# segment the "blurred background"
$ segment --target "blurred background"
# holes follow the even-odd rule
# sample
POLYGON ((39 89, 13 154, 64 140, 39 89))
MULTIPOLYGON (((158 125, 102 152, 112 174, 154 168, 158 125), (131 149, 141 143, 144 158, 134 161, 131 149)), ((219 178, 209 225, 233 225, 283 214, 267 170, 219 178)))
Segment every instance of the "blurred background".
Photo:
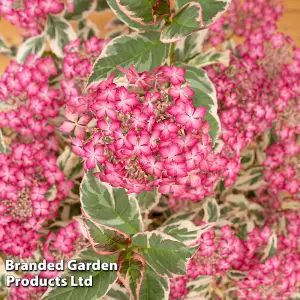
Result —
MULTIPOLYGON (((279 31, 291 36, 294 40, 297 46, 300 47, 300 0, 283 0, 285 8, 285 12, 283 16, 278 23, 279 31)), ((2 18, 0 20, 0 35, 11 45, 18 45, 21 41, 17 28, 10 24, 2 18)), ((106 12, 100 13, 90 15, 89 17, 98 27, 100 31, 100 36, 104 38, 108 31, 105 27, 105 24, 114 17, 113 13, 109 11, 106 12)), ((5 57, 0 54, 0 74, 3 72, 9 63, 9 58, 5 57)))

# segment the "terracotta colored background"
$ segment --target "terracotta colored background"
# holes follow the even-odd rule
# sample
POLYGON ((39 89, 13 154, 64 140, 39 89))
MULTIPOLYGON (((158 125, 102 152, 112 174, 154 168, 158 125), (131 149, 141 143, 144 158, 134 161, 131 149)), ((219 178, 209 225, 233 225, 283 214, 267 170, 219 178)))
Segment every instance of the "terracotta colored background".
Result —
MULTIPOLYGON (((285 14, 281 19, 279 23, 279 31, 289 35, 295 40, 296 44, 300 47, 300 0, 283 0, 285 5, 285 14)), ((17 44, 21 41, 20 37, 16 28, 4 20, 2 18, 0 21, 0 35, 4 37, 7 42, 11 44, 17 44)), ((107 32, 103 26, 115 15, 109 11, 104 13, 91 15, 90 18, 93 22, 97 24, 100 30, 100 34, 103 38, 107 32)), ((0 55, 0 73, 2 73, 8 64, 10 59, 0 55)))

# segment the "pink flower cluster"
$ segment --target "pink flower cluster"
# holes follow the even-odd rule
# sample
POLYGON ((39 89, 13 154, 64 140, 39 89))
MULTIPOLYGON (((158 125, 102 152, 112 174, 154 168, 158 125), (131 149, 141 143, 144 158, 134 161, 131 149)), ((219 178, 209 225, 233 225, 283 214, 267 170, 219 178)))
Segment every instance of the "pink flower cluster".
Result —
POLYGON ((35 36, 43 32, 47 21, 47 17, 49 13, 54 14, 60 14, 64 9, 66 5, 62 2, 67 2, 66 9, 71 12, 73 9, 73 4, 71 0, 66 1, 54 0, 28 0, 24 1, 6 0, 0 0, 0 16, 2 16, 12 24, 16 26, 19 30, 22 35, 28 37, 35 36))
POLYGON ((24 258, 32 256, 38 246, 41 235, 39 232, 46 221, 55 218, 58 210, 60 201, 69 194, 69 190, 73 187, 73 183, 64 179, 64 175, 59 169, 56 163, 55 151, 49 147, 47 142, 36 142, 29 144, 12 143, 11 148, 11 154, 0 154, 0 164, 1 164, 0 177, 0 250, 7 254, 24 258), (56 186, 57 192, 52 201, 47 200, 47 194, 54 185, 56 186))
POLYGON ((65 55, 63 63, 63 72, 65 79, 60 83, 65 97, 68 109, 72 112, 85 112, 87 108, 84 97, 87 80, 92 70, 94 63, 110 39, 99 39, 95 36, 84 42, 84 45, 81 45, 82 40, 78 39, 67 44, 64 49, 65 51, 65 55))
MULTIPOLYGON (((297 284, 300 280, 300 255, 298 250, 300 223, 299 215, 291 213, 281 217, 285 217, 287 222, 287 235, 282 234, 278 238, 278 244, 276 254, 274 257, 270 258, 263 262, 254 259, 245 263, 248 263, 247 272, 247 276, 242 280, 236 282, 238 287, 239 287, 238 296, 242 299, 256 300, 265 297, 274 300, 280 300, 291 296, 297 287, 297 284)), ((266 242, 266 238, 262 231, 255 229, 250 235, 250 241, 246 243, 252 247, 253 247, 266 242)))
MULTIPOLYGON (((208 73, 216 87, 219 103, 219 113, 222 125, 222 138, 226 144, 233 145, 239 143, 243 149, 247 144, 252 142, 265 131, 271 128, 276 119, 283 115, 287 120, 287 110, 294 115, 293 119, 296 124, 297 106, 300 88, 299 82, 300 64, 298 50, 296 50, 289 38, 279 33, 270 35, 260 30, 254 33, 241 45, 237 47, 238 56, 232 53, 230 66, 226 68, 222 66, 212 67, 208 68, 208 73), (294 59, 293 64, 289 63, 294 59), (291 105, 294 109, 290 109, 291 105)), ((291 136, 297 128, 295 124, 286 128, 281 128, 283 136, 291 136)))
POLYGON ((56 261, 60 259, 65 259, 65 260, 69 259, 76 254, 86 246, 88 245, 87 241, 83 237, 77 222, 72 222, 65 227, 61 228, 55 233, 49 232, 44 243, 42 247, 43 256, 47 261, 52 262, 56 261))
POLYGON ((297 144, 294 138, 293 139, 279 143, 274 144, 270 146, 267 150, 267 158, 264 163, 264 172, 265 180, 268 185, 268 189, 270 193, 274 194, 287 192, 295 196, 293 200, 300 199, 300 155, 300 148, 297 144))
POLYGON ((10 136, 11 143, 8 148, 6 154, 0 154, 1 165, 0 174, 0 249, 6 254, 24 258, 32 256, 38 247, 43 225, 52 219, 56 218, 60 201, 68 196, 69 192, 73 187, 73 183, 65 179, 63 172, 58 168, 56 156, 58 149, 58 142, 53 134, 55 128, 48 120, 57 116, 62 103, 60 91, 53 88, 48 83, 50 76, 56 75, 57 71, 51 58, 41 58, 37 59, 31 54, 23 65, 12 62, 6 70, 0 80, 0 97, 4 111, 0 111, 0 125, 10 136), (47 198, 51 193, 51 200, 47 198))
POLYGON ((209 27, 209 42, 214 46, 223 43, 227 37, 227 34, 248 37, 259 28, 261 30, 267 34, 270 34, 276 31, 276 23, 283 13, 284 7, 282 4, 283 0, 249 0, 245 1, 241 0, 232 0, 231 4, 225 15, 221 17, 209 27))
POLYGON ((57 74, 57 70, 51 58, 49 57, 36 59, 34 55, 29 55, 25 63, 21 65, 13 61, 3 74, 0 80, 0 101, 5 102, 7 109, 0 112, 0 128, 9 128, 18 132, 23 136, 38 138, 44 138, 54 131, 54 126, 49 123, 47 119, 56 117, 59 113, 59 109, 62 104, 60 91, 51 87, 48 82, 50 77, 57 74))
POLYGON ((175 198, 191 199, 196 201, 213 192, 214 185, 220 177, 234 181, 239 163, 232 163, 232 158, 213 153, 211 137, 209 135, 209 123, 203 120, 207 110, 203 107, 193 108, 193 98, 194 92, 187 83, 185 77, 185 69, 174 67, 158 67, 151 73, 147 72, 139 73, 132 67, 128 70, 118 67, 127 76, 128 86, 117 86, 113 81, 113 74, 106 80, 91 88, 89 94, 81 97, 83 103, 76 108, 72 105, 72 110, 68 107, 66 115, 68 119, 61 126, 62 131, 70 134, 74 132, 75 137, 71 137, 74 152, 83 158, 85 170, 97 168, 99 172, 94 174, 103 181, 109 183, 113 186, 126 188, 129 193, 138 193, 156 186, 162 194, 172 193, 175 198), (88 125, 92 120, 96 122, 96 127, 88 125))
MULTIPOLYGON (((21 285, 17 287, 14 285, 12 286, 11 286, 9 290, 9 294, 7 298, 9 300, 36 300, 40 299, 47 289, 47 287, 35 287, 31 286, 25 287, 21 285)), ((34 278, 34 275, 30 274, 25 274, 22 278, 30 279, 34 278)))
MULTIPOLYGON (((80 232, 79 228, 79 224, 77 222, 73 222, 64 227, 59 229, 56 234, 49 232, 42 246, 42 250, 43 258, 47 260, 47 262, 55 262, 61 260, 61 259, 68 260, 87 246, 87 243, 80 232)), ((25 287, 21 285, 17 287, 15 286, 10 287, 8 299, 11 300, 20 300, 18 299, 27 300, 37 300, 41 298, 43 293, 47 290, 48 287, 44 285, 39 287, 35 287, 31 286, 25 287)), ((41 271, 38 276, 41 278, 53 278, 59 275, 59 271, 41 271)), ((26 274, 23 278, 33 278, 34 276, 30 274, 26 274)))
POLYGON ((295 215, 287 215, 289 224, 287 225, 288 235, 280 235, 276 255, 263 261, 262 259, 272 233, 269 227, 264 227, 262 230, 257 228, 250 232, 247 240, 242 240, 234 235, 229 226, 224 226, 217 230, 212 229, 208 232, 204 233, 197 243, 200 246, 198 251, 189 263, 187 274, 183 277, 179 277, 171 280, 171 292, 170 294, 172 299, 184 299, 189 292, 187 285, 190 281, 194 280, 201 276, 205 275, 212 276, 212 284, 217 286, 222 285, 222 281, 216 280, 230 271, 238 271, 245 274, 244 278, 238 277, 234 280, 238 288, 236 295, 241 299, 259 300, 267 296, 271 299, 279 300, 289 296, 295 291, 300 278, 300 269, 298 248, 299 234, 299 216, 295 215), (286 260, 287 254, 290 259, 286 260))

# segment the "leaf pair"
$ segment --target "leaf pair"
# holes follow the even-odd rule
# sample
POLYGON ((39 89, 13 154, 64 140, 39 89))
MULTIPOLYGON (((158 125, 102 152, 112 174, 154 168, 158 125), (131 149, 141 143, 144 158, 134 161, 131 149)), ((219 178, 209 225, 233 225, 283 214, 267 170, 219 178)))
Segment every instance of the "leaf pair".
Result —
POLYGON ((175 2, 176 9, 175 14, 171 12, 169 0, 133 0, 107 0, 111 8, 122 21, 130 27, 136 30, 147 30, 151 25, 151 28, 157 28, 161 20, 165 19, 165 23, 161 31, 161 36, 160 38, 163 43, 169 43, 177 41, 196 32, 205 28, 216 20, 227 8, 230 3, 230 0, 199 0, 195 1, 177 0, 175 2))
MULTIPOLYGON (((197 248, 189 248, 183 243, 161 231, 143 232, 143 226, 141 216, 141 212, 136 198, 128 196, 124 189, 113 189, 108 184, 100 182, 90 171, 84 179, 81 186, 81 200, 84 211, 83 216, 84 223, 88 232, 89 239, 95 252, 101 255, 110 255, 119 254, 118 260, 119 266, 118 277, 122 282, 130 294, 132 299, 149 299, 149 293, 153 293, 154 287, 145 287, 150 284, 144 281, 150 279, 154 283, 160 282, 161 294, 165 295, 168 288, 168 281, 162 277, 169 278, 180 275, 184 275, 186 271, 186 264, 197 248), (156 279, 153 278, 153 271, 156 275, 156 279)), ((151 205, 145 194, 141 194, 140 198, 143 207, 149 209, 151 205)), ((151 193, 151 198, 156 196, 151 193)))

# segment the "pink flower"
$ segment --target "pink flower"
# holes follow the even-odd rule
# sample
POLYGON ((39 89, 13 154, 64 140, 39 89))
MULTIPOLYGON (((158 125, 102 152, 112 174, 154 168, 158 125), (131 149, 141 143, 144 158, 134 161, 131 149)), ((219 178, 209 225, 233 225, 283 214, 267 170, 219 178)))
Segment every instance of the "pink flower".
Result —
POLYGON ((183 125, 188 129, 192 128, 196 130, 200 130, 202 123, 202 119, 205 115, 206 113, 206 109, 201 107, 197 108, 193 107, 189 104, 185 106, 185 111, 184 113, 180 113, 176 116, 176 120, 178 123, 183 125))
POLYGON ((61 132, 70 133, 75 129, 74 132, 75 136, 80 138, 82 139, 85 137, 86 133, 86 129, 85 129, 89 122, 91 121, 92 117, 84 114, 83 114, 80 118, 78 113, 72 113, 67 109, 65 113, 65 115, 68 120, 69 121, 64 121, 64 122, 60 127, 61 132))

